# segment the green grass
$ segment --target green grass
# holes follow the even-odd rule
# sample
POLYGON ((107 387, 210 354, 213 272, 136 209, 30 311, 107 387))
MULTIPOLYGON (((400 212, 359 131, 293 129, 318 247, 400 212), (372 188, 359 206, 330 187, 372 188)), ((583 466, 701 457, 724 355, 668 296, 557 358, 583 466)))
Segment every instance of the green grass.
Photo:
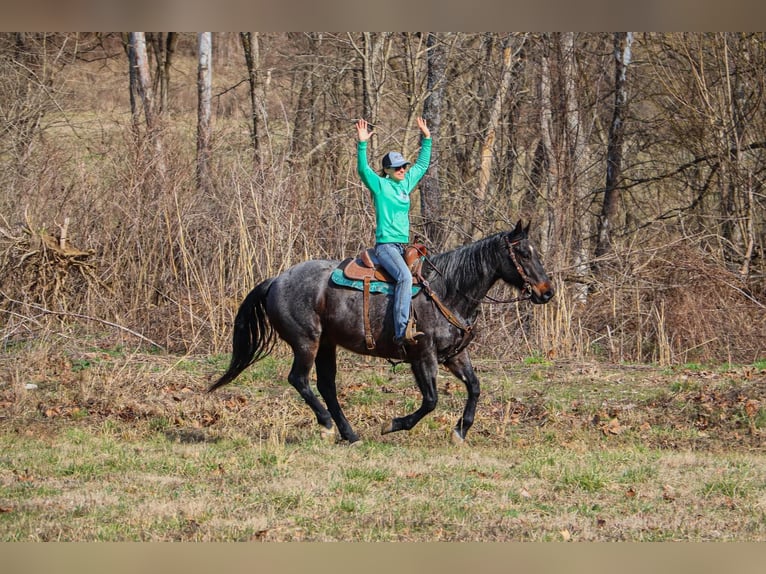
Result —
MULTIPOLYGON (((648 538, 642 527, 650 513, 655 521, 674 523, 673 516, 691 503, 688 519, 699 522, 699 533, 681 533, 668 527, 647 536, 652 540, 684 538, 704 539, 704 520, 723 519, 734 512, 719 499, 726 496, 746 503, 763 491, 763 468, 753 459, 731 457, 726 476, 687 490, 719 464, 720 458, 696 455, 693 461, 679 463, 655 452, 631 453, 630 460, 609 451, 574 455, 566 450, 535 447, 533 451, 518 453, 510 460, 501 450, 483 449, 478 453, 411 446, 393 457, 372 446, 363 453, 331 445, 255 447, 260 465, 239 457, 242 449, 230 443, 183 445, 159 441, 116 444, 97 433, 80 435, 80 446, 89 445, 94 451, 63 471, 50 450, 70 443, 62 434, 61 444, 45 445, 33 439, 22 440, 12 460, 3 459, 3 467, 26 468, 27 480, 14 480, 4 474, 0 496, 0 532, 3 540, 244 540, 264 530, 281 539, 341 540, 498 539, 558 540, 563 517, 587 540, 598 534, 590 525, 597 518, 609 524, 636 521, 634 538, 648 538), (526 531, 502 528, 506 520, 526 523, 526 531), (667 484, 675 485, 676 499, 668 502, 662 492, 667 484), (528 457, 540 461, 536 468, 514 462, 528 457), (417 460, 411 472, 402 469, 404 459, 417 460), (270 472, 280 460, 284 462, 278 474, 270 472), (111 452, 111 456, 96 455, 95 449, 111 452), (332 515, 332 520, 311 520, 332 515)), ((762 536, 761 512, 740 507, 738 521, 756 529, 745 537, 762 536)), ((599 531, 599 538, 610 537, 599 531)))
POLYGON ((459 541, 561 541, 564 535, 575 541, 643 540, 766 540, 766 523, 761 502, 766 494, 766 454, 758 434, 764 407, 745 409, 748 400, 759 400, 763 380, 748 367, 731 368, 723 377, 709 377, 713 370, 670 372, 633 366, 478 365, 484 389, 474 427, 462 449, 449 444, 449 430, 462 410, 465 394, 460 383, 440 374, 441 401, 436 410, 410 432, 379 436, 380 421, 416 409, 421 399, 406 369, 342 366, 339 383, 347 416, 364 440, 355 447, 322 441, 311 413, 284 381, 273 380, 289 368, 289 360, 278 356, 216 394, 205 394, 208 373, 226 363, 226 357, 102 356, 95 365, 69 372, 39 370, 39 390, 16 395, 0 390, 9 415, 0 421, 0 541, 299 541, 459 541), (697 427, 699 413, 716 412, 705 430, 697 427), (610 433, 604 426, 616 419, 620 432, 610 433))

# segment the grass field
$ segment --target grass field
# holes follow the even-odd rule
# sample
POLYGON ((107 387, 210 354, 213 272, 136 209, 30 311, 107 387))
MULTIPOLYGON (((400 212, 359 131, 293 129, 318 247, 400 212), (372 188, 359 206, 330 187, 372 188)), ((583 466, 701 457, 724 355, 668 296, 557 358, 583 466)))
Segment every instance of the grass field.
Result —
POLYGON ((449 431, 462 410, 466 391, 445 371, 439 373, 439 407, 410 432, 380 436, 381 422, 415 409, 420 397, 406 367, 342 354, 339 381, 340 400, 364 443, 353 447, 321 439, 312 414, 286 382, 289 359, 279 353, 253 366, 232 384, 210 395, 204 392, 211 379, 223 371, 228 357, 185 357, 110 349, 68 341, 8 349, 0 358, 0 541, 766 541, 766 365, 686 365, 670 368, 641 365, 575 364, 534 359, 512 364, 476 360, 483 390, 476 422, 464 447, 452 446, 449 431))

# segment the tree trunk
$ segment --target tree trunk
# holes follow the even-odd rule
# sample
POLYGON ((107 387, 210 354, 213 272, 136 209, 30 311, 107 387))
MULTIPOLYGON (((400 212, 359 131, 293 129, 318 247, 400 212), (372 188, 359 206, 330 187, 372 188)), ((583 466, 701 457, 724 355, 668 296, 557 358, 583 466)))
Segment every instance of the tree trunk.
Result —
POLYGON ((503 41, 503 60, 500 85, 495 95, 490 112, 484 138, 482 142, 480 154, 480 163, 478 171, 478 186, 476 192, 477 197, 482 203, 486 198, 488 185, 490 181, 496 132, 501 115, 502 107, 510 87, 512 64, 512 54, 510 42, 510 35, 503 41))
POLYGON ((160 135, 160 126, 155 111, 155 106, 146 48, 146 40, 143 32, 130 32, 129 36, 135 59, 135 71, 137 80, 138 92, 142 100, 145 120, 148 134, 154 149, 158 175, 164 182, 166 170, 163 147, 160 135))
POLYGON ((484 137, 480 150, 480 162, 477 175, 478 183, 475 193, 476 200, 472 234, 474 239, 478 239, 484 232, 482 223, 485 215, 485 208, 488 189, 491 176, 497 129, 502 115, 502 110, 508 94, 512 77, 512 60, 511 37, 509 34, 503 42, 502 55, 502 67, 500 84, 493 100, 484 137))
POLYGON ((727 160, 722 161, 726 175, 722 233, 731 245, 729 258, 742 261, 740 272, 743 278, 749 274, 750 260, 753 255, 754 237, 752 223, 752 183, 747 162, 745 162, 742 148, 746 131, 746 107, 745 86, 740 67, 741 54, 747 51, 746 44, 738 35, 723 32, 723 64, 726 71, 725 110, 726 137, 722 143, 723 149, 728 149, 727 160))
POLYGON ((565 185, 561 199, 563 200, 558 211, 559 218, 559 229, 564 230, 568 237, 562 241, 562 254, 570 251, 575 280, 575 299, 581 303, 585 303, 587 298, 590 253, 585 239, 591 237, 592 225, 588 199, 589 191, 585 183, 585 172, 589 164, 587 140, 588 123, 583 120, 577 81, 579 74, 574 32, 567 32, 560 35, 562 61, 561 70, 561 83, 564 89, 565 118, 564 133, 564 163, 565 185), (564 195, 569 195, 568 201, 564 200, 564 195))
POLYGON ((197 82, 198 94, 198 118, 197 141, 197 182, 198 190, 206 194, 212 193, 212 182, 210 161, 211 157, 211 111, 212 77, 212 32, 203 32, 198 34, 198 78, 197 82))
POLYGON ((445 84, 446 56, 443 44, 435 33, 429 33, 426 40, 427 56, 427 93, 423 109, 423 117, 427 121, 433 142, 430 168, 420 185, 421 212, 423 219, 424 230, 431 247, 437 250, 441 250, 445 234, 442 218, 441 207, 441 191, 439 181, 439 148, 438 143, 441 130, 442 105, 445 84))
POLYGON ((608 136, 605 190, 601 213, 598 223, 597 242, 595 253, 597 258, 609 253, 612 249, 611 231, 616 223, 620 199, 620 191, 619 186, 622 173, 622 164, 624 133, 624 119, 627 102, 626 78, 631 56, 632 33, 619 32, 614 34, 615 82, 614 110, 608 136))
POLYGON ((163 33, 159 32, 157 33, 148 33, 148 39, 155 55, 155 92, 158 93, 157 112, 160 116, 168 110, 168 100, 170 80, 170 74, 173 62, 173 58, 178 41, 178 33, 173 32, 163 33))
POLYGON ((317 72, 320 59, 320 50, 323 40, 323 34, 316 32, 307 33, 309 41, 308 52, 304 58, 306 62, 305 68, 298 73, 300 85, 292 138, 292 151, 296 159, 306 159, 306 155, 314 148, 318 140, 318 134, 315 128, 315 109, 316 105, 319 79, 317 72))
POLYGON ((265 123, 266 117, 265 110, 262 104, 263 98, 263 86, 260 68, 260 44, 258 32, 240 32, 240 38, 245 57, 249 84, 249 94, 251 110, 251 119, 250 132, 255 164, 259 163, 262 158, 260 135, 261 129, 260 123, 265 123))
MULTIPOLYGON (((541 222, 541 237, 540 244, 541 252, 552 259, 557 252, 555 239, 558 233, 555 216, 559 201, 559 171, 560 163, 557 152, 558 143, 554 129, 551 69, 551 37, 546 33, 542 39, 541 52, 541 60, 539 88, 540 114, 540 128, 542 148, 542 156, 547 160, 543 163, 548 167, 547 176, 541 186, 545 186, 541 194, 545 202, 544 216, 541 222)), ((556 265, 562 262, 556 261, 556 265)))
POLYGON ((354 42, 354 46, 362 61, 362 115, 373 127, 377 134, 378 138, 372 138, 369 142, 369 153, 374 162, 378 159, 379 140, 384 134, 378 125, 380 113, 380 104, 382 87, 385 82, 387 67, 386 63, 391 50, 391 32, 372 33, 366 32, 363 35, 363 42, 361 48, 354 42))
POLYGON ((140 98, 138 72, 138 67, 134 43, 128 34, 123 34, 123 41, 128 59, 129 69, 129 97, 131 113, 133 136, 137 139, 140 132, 140 114, 138 100, 140 98))

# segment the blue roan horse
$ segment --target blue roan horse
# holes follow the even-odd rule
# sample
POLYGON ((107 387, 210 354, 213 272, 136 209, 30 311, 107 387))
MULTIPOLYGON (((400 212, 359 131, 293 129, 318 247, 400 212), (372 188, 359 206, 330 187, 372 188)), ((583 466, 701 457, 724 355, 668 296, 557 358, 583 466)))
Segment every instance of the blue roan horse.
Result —
POLYGON ((210 387, 209 392, 232 381, 246 368, 271 353, 278 334, 292 349, 294 358, 288 380, 314 412, 323 432, 331 433, 334 420, 341 438, 353 444, 359 440, 339 405, 336 389, 336 355, 338 345, 359 354, 376 356, 409 363, 422 396, 421 406, 413 413, 385 422, 382 434, 412 428, 437 405, 437 371, 442 363, 467 387, 467 398, 463 413, 453 430, 453 441, 462 442, 473 422, 480 388, 467 351, 480 302, 499 279, 519 288, 534 304, 545 304, 555 295, 551 283, 528 237, 528 230, 519 221, 511 232, 501 232, 448 252, 435 255, 422 267, 427 289, 413 297, 412 306, 418 330, 423 332, 416 345, 403 348, 393 344, 392 296, 384 294, 371 294, 368 301, 369 327, 375 346, 371 350, 365 339, 363 292, 335 284, 330 278, 340 261, 312 260, 295 265, 284 272, 257 285, 242 302, 235 319, 231 362, 226 373, 210 387), (316 369, 316 386, 326 405, 311 390, 309 376, 313 364, 316 369))

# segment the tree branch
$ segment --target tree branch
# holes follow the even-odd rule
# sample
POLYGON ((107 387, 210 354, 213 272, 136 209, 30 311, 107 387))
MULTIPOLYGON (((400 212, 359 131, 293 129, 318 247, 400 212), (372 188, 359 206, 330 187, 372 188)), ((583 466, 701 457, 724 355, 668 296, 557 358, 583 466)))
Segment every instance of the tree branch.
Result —
MULTIPOLYGON (((51 314, 60 316, 84 319, 101 323, 128 333, 156 347, 166 351, 165 347, 146 337, 135 331, 115 323, 99 318, 76 313, 50 310, 44 307, 31 303, 24 303, 13 299, 9 297, 4 293, 0 291, 0 295, 8 301, 20 305, 27 305, 46 314, 51 314)), ((11 314, 11 312, 1 308, 0 311, 11 314)))

